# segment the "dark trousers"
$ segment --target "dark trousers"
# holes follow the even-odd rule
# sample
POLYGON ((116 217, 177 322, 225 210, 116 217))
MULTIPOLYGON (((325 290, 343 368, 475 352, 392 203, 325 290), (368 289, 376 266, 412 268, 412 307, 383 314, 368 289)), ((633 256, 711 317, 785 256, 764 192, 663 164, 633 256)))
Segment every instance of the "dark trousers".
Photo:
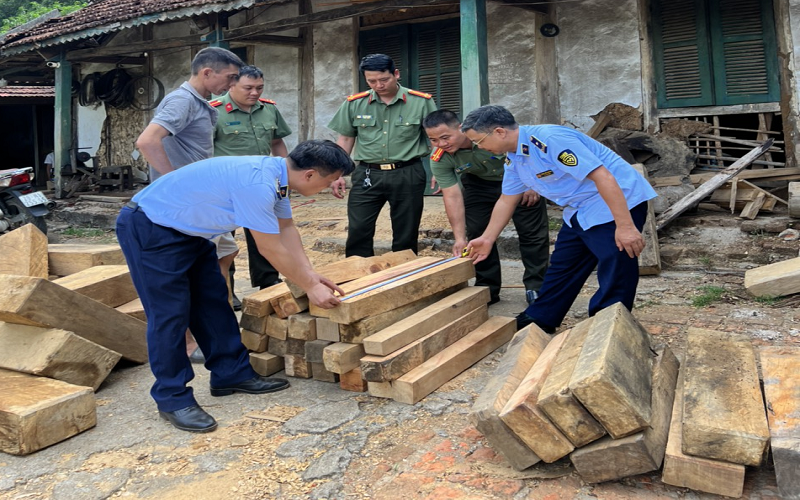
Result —
POLYGON ((117 237, 128 264, 133 282, 142 302, 147 319, 147 341, 150 366, 156 380, 150 392, 160 411, 174 411, 196 404, 192 389, 186 386, 195 376, 186 353, 185 332, 189 327, 206 357, 205 365, 211 372, 211 386, 226 386, 240 383, 256 376, 250 365, 248 352, 241 342, 238 321, 228 302, 228 292, 225 280, 220 272, 214 244, 203 238, 186 235, 175 230, 152 223, 141 209, 122 208, 117 221, 117 237))
MULTIPOLYGON (((618 249, 615 242, 616 225, 613 221, 593 227, 587 230, 581 229, 576 213, 571 220, 572 227, 564 224, 559 232, 548 270, 538 297, 525 311, 539 327, 556 329, 560 325, 589 276, 596 267, 599 287, 589 302, 589 317, 603 309, 620 302, 630 310, 633 306, 639 277, 638 258, 630 258, 626 252, 618 249)), ((635 226, 641 232, 647 215, 647 203, 643 202, 630 210, 635 226)))
POLYGON ((384 205, 388 202, 390 207, 390 214, 393 234, 392 251, 399 251, 410 249, 416 253, 418 249, 419 227, 423 211, 426 176, 423 164, 419 161, 413 164, 394 170, 369 169, 370 174, 371 187, 364 187, 367 168, 359 165, 352 175, 352 186, 348 198, 348 234, 346 244, 346 257, 355 256, 369 257, 374 255, 374 237, 377 219, 384 205))
MULTIPOLYGON (((521 259, 524 266, 523 282, 527 290, 533 290, 538 292, 543 282, 549 259, 549 226, 545 200, 541 199, 532 206, 518 206, 512 217, 518 236, 521 259)), ((490 220, 493 209, 502 192, 502 181, 488 181, 469 174, 463 174, 461 180, 464 190, 465 215, 467 235, 470 240, 479 237, 485 230, 490 220)), ((495 244, 487 259, 476 265, 476 286, 489 286, 491 298, 497 298, 502 284, 500 255, 495 244)))
POLYGON ((246 238, 251 286, 260 288, 264 288, 273 284, 279 280, 279 273, 263 255, 259 252, 255 241, 249 229, 244 228, 245 237, 246 238))

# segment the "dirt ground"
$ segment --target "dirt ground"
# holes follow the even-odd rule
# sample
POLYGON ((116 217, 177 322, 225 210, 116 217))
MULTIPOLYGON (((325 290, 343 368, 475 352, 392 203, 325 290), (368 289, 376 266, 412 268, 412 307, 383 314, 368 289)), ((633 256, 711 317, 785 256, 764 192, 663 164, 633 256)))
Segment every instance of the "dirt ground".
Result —
MULTIPOLYGON (((468 421, 469 408, 502 355, 498 350, 413 407, 363 394, 342 392, 335 384, 291 378, 292 389, 264 397, 237 395, 227 398, 210 398, 207 391, 208 372, 197 366, 196 393, 200 403, 221 422, 218 431, 203 436, 178 432, 159 419, 146 391, 153 379, 146 366, 118 366, 98 392, 98 427, 29 457, 0 456, 0 499, 172 498, 177 499, 300 498, 517 499, 718 498, 663 484, 657 472, 597 485, 585 484, 565 460, 519 472, 509 467, 468 421)), ((641 278, 634 314, 658 343, 669 345, 681 356, 689 326, 748 334, 755 345, 800 345, 799 297, 753 299, 744 290, 743 279, 746 269, 797 256, 800 245, 766 230, 741 232, 741 222, 725 212, 702 212, 681 217, 661 234, 664 270, 660 275, 641 278)), ((313 264, 320 265, 341 259, 347 222, 345 202, 323 193, 310 199, 293 198, 294 216, 313 264)), ((428 197, 421 227, 427 237, 421 254, 448 256, 448 224, 440 198, 428 197)), ((524 308, 519 261, 505 260, 502 301, 490 309, 491 314, 512 316, 524 308)), ((778 498, 773 469, 769 462, 758 468, 748 468, 744 499, 778 498)), ((55 215, 51 229, 51 241, 112 242, 113 232, 89 232, 66 227, 55 215)), ((236 234, 242 250, 237 258, 236 292, 241 297, 252 292, 247 279, 247 258, 242 234, 236 234)), ((565 322, 565 328, 583 319, 596 282, 590 279, 565 322)), ((381 215, 375 240, 385 246, 391 235, 387 213, 381 215)), ((561 212, 553 208, 550 216, 555 230, 561 212)))

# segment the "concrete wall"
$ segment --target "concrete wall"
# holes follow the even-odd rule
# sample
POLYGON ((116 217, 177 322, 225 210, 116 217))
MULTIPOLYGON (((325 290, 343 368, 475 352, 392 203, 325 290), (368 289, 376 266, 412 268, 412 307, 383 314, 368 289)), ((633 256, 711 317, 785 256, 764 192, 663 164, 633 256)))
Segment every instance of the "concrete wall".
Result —
POLYGON ((614 2, 603 0, 585 0, 580 2, 558 4, 556 24, 560 27, 560 34, 556 37, 557 63, 560 81, 561 116, 565 125, 586 131, 595 123, 591 116, 599 113, 610 103, 622 103, 638 108, 642 103, 642 91, 637 0, 621 0, 614 2))
POLYGON ((315 25, 313 33, 314 41, 314 122, 309 131, 311 138, 336 140, 337 134, 326 127, 330 120, 348 95, 358 91, 358 73, 356 61, 357 45, 355 28, 352 19, 347 19, 315 25))

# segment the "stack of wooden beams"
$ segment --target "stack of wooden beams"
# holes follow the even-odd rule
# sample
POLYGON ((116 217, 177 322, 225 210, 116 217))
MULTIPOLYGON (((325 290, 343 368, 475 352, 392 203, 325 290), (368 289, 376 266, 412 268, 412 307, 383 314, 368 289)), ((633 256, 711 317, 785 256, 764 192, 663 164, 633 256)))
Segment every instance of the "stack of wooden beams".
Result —
MULTIPOLYGON (((764 459, 770 435, 761 394, 754 350, 746 336, 690 328, 685 362, 681 365, 668 347, 653 352, 648 335, 625 307, 618 303, 551 339, 534 325, 517 332, 482 394, 476 400, 471 417, 477 428, 511 465, 521 470, 541 461, 551 463, 568 455, 580 476, 589 483, 602 482, 657 470, 664 464, 663 479, 665 483, 738 498, 742 492, 745 465, 758 466, 764 459)), ((800 395, 790 380, 770 379, 775 399, 782 404, 773 435, 782 435, 783 479, 787 491, 799 491, 800 466, 791 457, 797 455, 800 431, 797 419, 784 419, 800 407, 800 395)), ((798 369, 800 350, 776 353, 775 374, 798 369)))
POLYGON ((5 390, 0 406, 0 450, 11 454, 28 454, 72 436, 96 425, 94 394, 121 357, 141 364, 147 361, 145 323, 114 308, 135 300, 136 293, 119 247, 115 245, 48 245, 46 236, 31 224, 0 236, 0 382, 5 390))

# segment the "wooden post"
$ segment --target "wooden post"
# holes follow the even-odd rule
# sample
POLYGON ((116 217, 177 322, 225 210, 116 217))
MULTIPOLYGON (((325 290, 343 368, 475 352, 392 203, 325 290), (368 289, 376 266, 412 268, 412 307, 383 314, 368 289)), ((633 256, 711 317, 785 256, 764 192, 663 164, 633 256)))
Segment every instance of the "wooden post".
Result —
POLYGON ((70 161, 70 149, 73 143, 72 116, 72 98, 71 94, 72 78, 72 65, 66 58, 64 50, 53 62, 57 65, 55 69, 55 90, 54 155, 54 174, 55 192, 56 198, 63 198, 61 175, 61 167, 70 161))
POLYGON ((486 15, 486 9, 485 0, 460 0, 460 10, 462 85, 462 114, 465 115, 471 111, 489 102, 486 15))

